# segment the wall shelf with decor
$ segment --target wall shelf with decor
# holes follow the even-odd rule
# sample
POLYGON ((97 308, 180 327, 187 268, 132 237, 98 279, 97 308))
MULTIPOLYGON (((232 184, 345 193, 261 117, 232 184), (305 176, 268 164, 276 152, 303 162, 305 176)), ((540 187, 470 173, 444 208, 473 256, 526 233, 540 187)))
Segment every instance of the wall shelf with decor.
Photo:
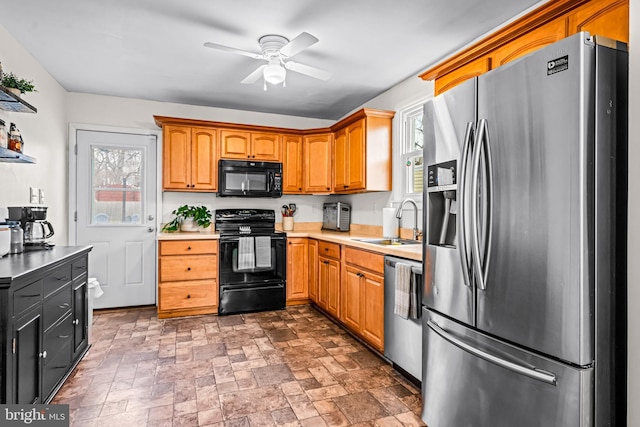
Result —
POLYGON ((0 162, 23 163, 36 163, 36 159, 32 157, 14 151, 9 149, 0 147, 0 162))
POLYGON ((0 86, 0 110, 10 111, 14 112, 37 113, 37 109, 25 101, 20 97, 10 92, 8 88, 0 86))

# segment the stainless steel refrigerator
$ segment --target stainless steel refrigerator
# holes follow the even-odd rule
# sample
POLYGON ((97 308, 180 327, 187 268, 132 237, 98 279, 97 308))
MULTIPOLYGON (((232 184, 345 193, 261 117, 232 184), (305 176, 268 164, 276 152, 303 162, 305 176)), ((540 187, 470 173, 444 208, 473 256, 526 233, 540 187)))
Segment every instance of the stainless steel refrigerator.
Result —
POLYGON ((625 45, 579 33, 464 83, 432 99, 424 107, 425 215, 423 314, 423 420, 431 427, 492 426, 594 426, 625 425, 626 403, 626 243, 628 58, 625 45))

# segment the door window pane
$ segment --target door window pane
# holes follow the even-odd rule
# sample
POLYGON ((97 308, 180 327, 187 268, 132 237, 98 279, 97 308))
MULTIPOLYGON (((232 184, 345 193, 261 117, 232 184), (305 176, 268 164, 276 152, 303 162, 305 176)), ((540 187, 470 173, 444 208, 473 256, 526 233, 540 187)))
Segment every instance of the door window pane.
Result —
POLYGON ((91 203, 91 224, 103 225, 108 224, 120 225, 125 224, 141 224, 144 210, 143 201, 144 201, 143 184, 145 154, 143 149, 137 149, 102 146, 92 146, 90 151, 92 168, 91 179, 92 198, 91 203))

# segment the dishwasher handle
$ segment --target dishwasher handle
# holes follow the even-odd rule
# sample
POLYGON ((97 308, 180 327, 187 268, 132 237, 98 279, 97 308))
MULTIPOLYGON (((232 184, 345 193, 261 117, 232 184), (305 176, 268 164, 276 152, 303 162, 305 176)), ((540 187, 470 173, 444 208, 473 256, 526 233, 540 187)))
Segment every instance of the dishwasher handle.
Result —
MULTIPOLYGON (((419 275, 423 275, 423 271, 422 266, 418 267, 414 266, 412 266, 411 270, 413 274, 419 275)), ((395 268, 397 262, 393 260, 387 259, 385 259, 385 265, 390 267, 395 268)))

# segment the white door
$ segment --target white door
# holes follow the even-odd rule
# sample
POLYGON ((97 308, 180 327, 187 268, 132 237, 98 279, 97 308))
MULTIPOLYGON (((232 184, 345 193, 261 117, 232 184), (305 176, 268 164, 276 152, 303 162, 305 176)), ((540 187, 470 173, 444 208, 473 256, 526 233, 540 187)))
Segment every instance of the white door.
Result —
POLYGON ((105 293, 94 301, 94 308, 106 308, 156 304, 156 254, 155 250, 156 176, 156 136, 98 131, 78 130, 76 136, 77 149, 76 164, 77 181, 76 186, 76 244, 81 245, 94 245, 89 260, 89 276, 97 278, 105 293))

